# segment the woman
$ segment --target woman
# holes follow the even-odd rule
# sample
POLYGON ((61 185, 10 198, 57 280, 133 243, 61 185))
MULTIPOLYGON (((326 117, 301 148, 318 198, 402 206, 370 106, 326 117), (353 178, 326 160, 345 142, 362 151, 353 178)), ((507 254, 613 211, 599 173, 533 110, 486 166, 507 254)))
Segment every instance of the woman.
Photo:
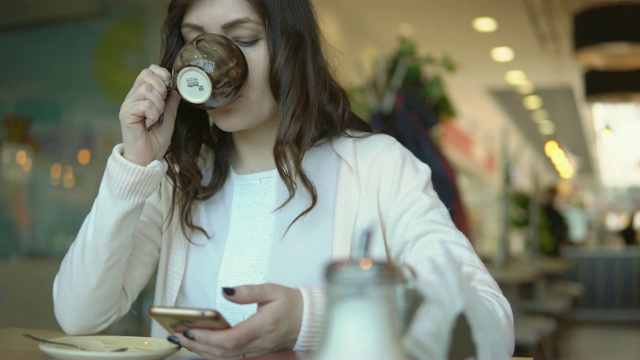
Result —
MULTIPOLYGON (((309 0, 171 0, 164 28, 164 53, 161 66, 153 65, 140 73, 119 112, 124 143, 116 146, 110 156, 97 199, 61 266, 53 287, 57 320, 68 334, 96 333, 123 316, 156 271, 155 305, 217 308, 235 327, 222 331, 195 329, 187 333, 166 334, 154 322, 152 336, 163 336, 205 357, 223 358, 265 353, 284 349, 311 350, 318 344, 324 311, 323 271, 330 260, 348 258, 352 240, 370 229, 372 233, 371 256, 411 264, 435 296, 425 306, 438 306, 440 332, 463 310, 469 317, 476 341, 492 344, 487 351, 480 349, 480 355, 509 357, 514 346, 511 308, 465 238, 455 227, 429 182, 430 170, 389 136, 365 134, 369 126, 351 112, 347 97, 330 73, 322 51, 315 19, 309 0), (181 102, 175 91, 167 95, 164 82, 170 78, 169 68, 181 46, 203 32, 225 35, 241 47, 249 65, 249 77, 240 97, 228 106, 201 112, 181 102), (434 276, 433 268, 451 270, 456 291, 443 292, 444 280, 434 276), (456 259, 442 264, 442 248, 456 259)), ((441 346, 423 332, 424 349, 441 346)))

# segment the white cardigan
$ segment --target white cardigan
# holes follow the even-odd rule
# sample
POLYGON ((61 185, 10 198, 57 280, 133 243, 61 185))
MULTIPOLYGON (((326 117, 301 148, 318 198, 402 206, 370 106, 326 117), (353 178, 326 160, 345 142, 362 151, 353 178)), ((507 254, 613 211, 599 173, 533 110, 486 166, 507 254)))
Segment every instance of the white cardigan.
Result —
MULTIPOLYGON (((405 341, 410 347, 430 357, 445 357, 443 341, 447 341, 453 322, 460 312, 464 312, 469 320, 480 358, 510 358, 514 347, 513 318, 509 304, 465 237, 454 227, 447 210, 434 192, 430 178, 431 170, 394 139, 385 135, 373 135, 363 138, 341 137, 332 141, 332 147, 342 160, 339 172, 333 234, 333 259, 349 258, 352 238, 373 224, 371 257, 409 264, 417 271, 426 300, 418 315, 431 317, 414 324, 405 341)), ((56 319, 67 334, 86 334, 99 332, 127 313, 131 305, 157 270, 154 304, 173 306, 184 274, 188 243, 180 228, 177 210, 171 222, 166 222, 171 203, 172 184, 165 175, 168 165, 162 161, 155 161, 145 167, 130 163, 122 157, 122 145, 117 145, 109 159, 98 195, 75 240, 64 259, 54 282, 53 294, 56 319)), ((309 350, 316 346, 322 331, 325 305, 323 288, 299 286, 303 299, 303 319, 295 350, 309 350)), ((167 336, 165 331, 153 322, 151 336, 167 336)))

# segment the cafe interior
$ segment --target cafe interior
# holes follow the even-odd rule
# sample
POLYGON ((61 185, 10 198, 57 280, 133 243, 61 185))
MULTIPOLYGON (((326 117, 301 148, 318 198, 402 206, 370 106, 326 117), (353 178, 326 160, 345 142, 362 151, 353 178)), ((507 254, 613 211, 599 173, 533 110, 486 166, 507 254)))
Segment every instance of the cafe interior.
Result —
MULTIPOLYGON (((338 79, 348 91, 354 111, 378 130, 392 135, 432 168, 433 184, 459 230, 465 234, 511 304, 515 321, 515 357, 625 359, 640 358, 640 142, 640 2, 617 0, 312 0, 323 32, 325 49, 338 79), (421 130, 410 135, 398 130, 397 123, 409 121, 397 98, 412 93, 419 98, 421 130), (565 228, 561 239, 556 235, 558 226, 565 228)), ((166 0, 0 0, 0 176, 0 329, 21 328, 61 332, 53 313, 52 284, 62 259, 74 239, 97 194, 106 161, 114 146, 122 141, 118 119, 120 104, 140 70, 159 61, 161 24, 166 11, 166 0)), ((146 311, 154 300, 151 288, 140 295, 127 315, 105 330, 104 334, 148 336, 151 320, 146 311)))

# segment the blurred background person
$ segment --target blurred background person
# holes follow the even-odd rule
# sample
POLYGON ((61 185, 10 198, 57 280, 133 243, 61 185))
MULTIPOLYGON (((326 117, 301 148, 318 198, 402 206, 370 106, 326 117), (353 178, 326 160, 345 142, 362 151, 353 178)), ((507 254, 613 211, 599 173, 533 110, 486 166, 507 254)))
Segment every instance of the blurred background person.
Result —
POLYGON ((637 232, 635 228, 636 220, 637 216, 637 212, 634 211, 629 214, 629 220, 627 226, 618 232, 619 236, 624 240, 624 244, 628 246, 631 245, 638 245, 638 241, 637 232))
POLYGON ((560 209, 561 209, 557 188, 554 186, 547 188, 543 195, 541 204, 543 219, 541 219, 541 225, 546 227, 548 231, 548 236, 540 236, 540 250, 543 254, 553 256, 560 256, 560 245, 568 243, 569 233, 569 227, 565 218, 560 209))
POLYGON ((576 245, 583 244, 587 241, 589 234, 590 223, 593 217, 591 211, 586 206, 582 199, 575 197, 574 196, 566 205, 563 210, 562 214, 568 226, 568 241, 572 244, 576 245))

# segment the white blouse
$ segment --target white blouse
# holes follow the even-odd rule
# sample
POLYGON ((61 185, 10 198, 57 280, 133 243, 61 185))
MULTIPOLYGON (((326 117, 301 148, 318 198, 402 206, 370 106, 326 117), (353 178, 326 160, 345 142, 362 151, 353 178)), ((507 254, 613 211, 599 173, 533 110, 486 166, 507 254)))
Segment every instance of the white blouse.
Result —
MULTIPOLYGON (((195 233, 189 246, 184 276, 176 304, 183 307, 213 308, 221 312, 232 326, 255 314, 257 308, 256 304, 241 305, 230 302, 223 297, 221 288, 249 284, 258 284, 271 282, 293 287, 301 285, 322 286, 324 281, 324 269, 332 259, 333 209, 340 160, 327 143, 315 147, 308 152, 303 161, 304 170, 316 187, 318 202, 311 212, 299 220, 284 234, 289 225, 310 203, 310 197, 300 182, 294 199, 282 209, 275 211, 288 197, 288 192, 276 169, 253 174, 239 175, 232 171, 222 189, 214 196, 198 205, 194 214, 194 223, 203 227, 211 237, 210 239, 200 232, 195 233)), ((210 173, 205 173, 205 179, 210 178, 210 173)))

